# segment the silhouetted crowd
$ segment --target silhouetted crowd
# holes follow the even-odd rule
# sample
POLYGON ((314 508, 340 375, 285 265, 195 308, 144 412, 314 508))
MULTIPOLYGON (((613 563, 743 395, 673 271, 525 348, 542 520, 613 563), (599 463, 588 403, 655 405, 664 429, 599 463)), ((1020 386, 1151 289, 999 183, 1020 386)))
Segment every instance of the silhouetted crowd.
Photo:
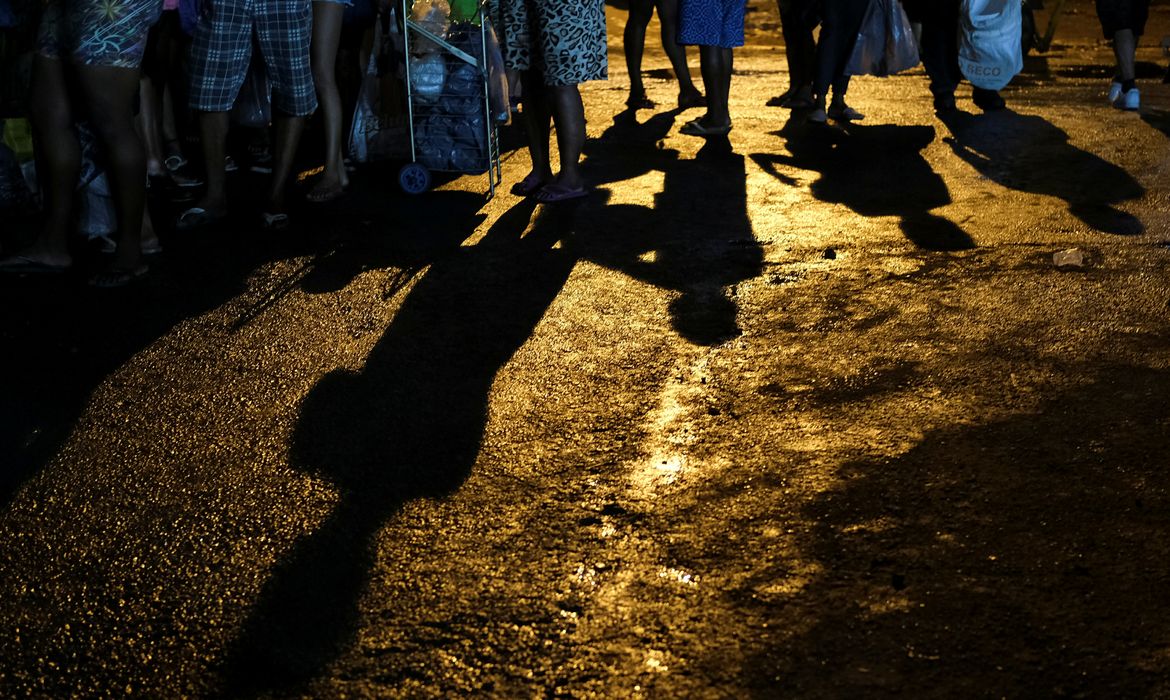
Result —
MULTIPOLYGON (((0 117, 5 139, 0 148, 0 206, 39 206, 41 227, 32 240, 0 257, 0 272, 28 275, 62 273, 74 268, 79 233, 109 258, 86 279, 97 287, 119 287, 144 277, 161 246, 146 202, 151 195, 178 203, 174 229, 186 233, 224 221, 232 211, 228 173, 243 168, 269 175, 267 187, 255 196, 257 226, 277 231, 290 225, 289 187, 304 161, 302 135, 312 116, 320 136, 305 201, 321 205, 345 196, 356 161, 419 157, 416 107, 455 87, 457 72, 430 52, 440 45, 469 59, 488 86, 487 100, 506 105, 478 118, 495 126, 518 100, 532 166, 510 191, 549 204, 585 197, 591 191, 578 165, 585 141, 585 114, 579 85, 607 77, 607 39, 604 0, 408 0, 401 4, 388 0, 0 0, 0 117), (428 29, 411 40, 410 21, 428 29)), ((983 111, 1005 108, 999 89, 1019 71, 1023 14, 1038 8, 1039 0, 778 0, 790 85, 766 104, 789 108, 812 124, 865 118, 846 101, 851 76, 893 74, 921 61, 928 74, 936 112, 956 111, 956 91, 964 78, 973 83, 972 100, 983 111)), ((629 110, 654 108, 641 79, 646 27, 657 10, 664 48, 678 81, 677 108, 705 110, 681 126, 680 133, 706 138, 725 137, 733 127, 729 106, 734 48, 743 46, 746 0, 630 0, 623 45, 630 77, 629 110), (698 46, 702 91, 695 87, 685 47, 698 46)), ((1134 56, 1148 16, 1148 0, 1096 0, 1098 16, 1117 58, 1107 97, 1118 109, 1140 109, 1134 56)), ((490 169, 489 139, 482 146, 490 169)))

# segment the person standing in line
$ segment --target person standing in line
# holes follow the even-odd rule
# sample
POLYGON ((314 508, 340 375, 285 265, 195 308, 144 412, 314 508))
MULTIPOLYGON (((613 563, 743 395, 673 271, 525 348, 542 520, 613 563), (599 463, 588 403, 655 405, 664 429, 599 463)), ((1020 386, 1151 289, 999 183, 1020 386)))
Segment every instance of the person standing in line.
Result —
POLYGON ((730 132, 732 124, 729 112, 729 98, 733 64, 733 49, 744 45, 744 17, 747 0, 679 0, 679 18, 678 43, 684 45, 698 45, 700 52, 700 67, 706 94, 707 109, 704 115, 683 125, 679 133, 701 137, 724 136, 730 132))
POLYGON ((817 21, 812 0, 778 0, 778 5, 789 76, 789 86, 786 92, 768 100, 766 105, 797 109, 806 109, 813 106, 813 82, 816 45, 813 34, 817 21))
POLYGON ((625 105, 633 109, 652 108, 655 104, 646 96, 641 73, 642 60, 647 27, 657 6, 661 29, 661 41, 679 83, 678 106, 682 110, 705 105, 705 99, 694 85, 688 64, 685 48, 677 43, 677 22, 678 0, 630 0, 629 14, 623 36, 623 46, 630 82, 630 93, 625 105))
POLYGON ((523 113, 533 169, 510 190, 519 197, 535 196, 539 202, 550 203, 580 198, 590 194, 578 165, 586 137, 584 108, 579 89, 581 82, 608 79, 606 20, 603 0, 501 0, 504 31, 504 55, 507 68, 521 72, 523 113), (555 122, 560 171, 553 175, 550 152, 551 127, 555 122))
POLYGON ((311 46, 311 63, 316 94, 323 114, 323 128, 325 140, 325 159, 323 171, 318 181, 306 195, 308 201, 318 203, 333 201, 342 195, 349 184, 342 151, 342 135, 344 119, 340 94, 336 78, 336 62, 342 30, 342 25, 345 8, 353 4, 351 0, 312 0, 313 20, 311 46))
POLYGON ((285 194, 305 120, 318 106, 310 65, 312 10, 310 0, 203 0, 204 9, 200 14, 193 38, 190 65, 191 82, 190 107, 197 112, 206 172, 206 191, 198 203, 181 214, 175 226, 181 230, 190 230, 221 220, 227 216, 227 201, 225 165, 229 114, 244 81, 251 57, 253 32, 266 68, 271 89, 275 135, 273 169, 261 222, 266 230, 284 229, 289 223, 285 194))
POLYGON ((845 99, 850 80, 846 71, 865 14, 871 0, 823 0, 822 5, 822 27, 816 50, 816 61, 813 84, 814 108, 807 118, 813 123, 824 123, 831 119, 839 121, 855 121, 863 119, 863 115, 846 104, 845 99), (831 86, 832 92, 832 101, 828 103, 828 93, 831 86))
MULTIPOLYGON (((929 78, 935 112, 948 113, 956 110, 955 92, 963 77, 959 64, 959 41, 961 0, 904 0, 903 4, 909 18, 923 26, 920 44, 920 56, 929 78)), ((975 105, 985 111, 1001 110, 1007 105, 999 92, 973 86, 972 97, 975 105)))
POLYGON ((1116 72, 1108 93, 1108 100, 1116 108, 1131 111, 1140 110, 1140 93, 1136 86, 1135 58, 1138 41, 1143 34, 1149 11, 1149 0, 1096 0, 1096 10, 1106 39, 1111 39, 1116 60, 1116 72))
POLYGON ((46 219, 40 235, 30 247, 0 262, 0 270, 7 272, 63 272, 73 265, 68 242, 81 163, 81 147, 74 124, 84 116, 101 144, 110 180, 117 221, 116 250, 111 265, 88 280, 93 285, 103 287, 125 286, 148 272, 141 250, 146 193, 146 153, 135 127, 135 105, 148 33, 162 12, 162 0, 49 0, 44 7, 32 69, 30 111, 36 149, 36 159, 44 196, 46 219))

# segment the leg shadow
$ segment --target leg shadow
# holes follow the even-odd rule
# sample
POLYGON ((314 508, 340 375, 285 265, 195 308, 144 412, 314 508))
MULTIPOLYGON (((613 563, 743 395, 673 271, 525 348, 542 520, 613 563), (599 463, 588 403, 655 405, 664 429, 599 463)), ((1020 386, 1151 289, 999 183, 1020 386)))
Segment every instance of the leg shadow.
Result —
POLYGON ((528 338, 564 284, 576 261, 566 249, 552 246, 574 230, 574 205, 543 209, 530 232, 522 237, 536 206, 525 201, 502 216, 479 245, 459 249, 433 263, 410 292, 360 372, 338 371, 323 378, 304 399, 293 440, 291 464, 330 481, 340 492, 341 500, 326 522, 295 545, 272 572, 223 667, 225 694, 232 696, 294 691, 320 674, 352 638, 358 623, 357 605, 375 558, 377 532, 410 500, 448 496, 464 482, 476 460, 486 420, 489 391, 499 369, 528 338))

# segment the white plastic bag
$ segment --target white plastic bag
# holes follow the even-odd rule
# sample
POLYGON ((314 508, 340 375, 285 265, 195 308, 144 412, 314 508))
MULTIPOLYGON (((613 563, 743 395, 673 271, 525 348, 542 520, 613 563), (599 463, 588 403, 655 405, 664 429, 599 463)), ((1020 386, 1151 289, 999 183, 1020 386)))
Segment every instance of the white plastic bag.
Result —
MULTIPOLYGON (((440 38, 445 39, 451 23, 451 8, 447 0, 415 0, 411 7, 411 21, 432 34, 440 38)), ((413 52, 420 53, 434 51, 440 49, 435 43, 427 39, 421 37, 416 41, 412 43, 413 52)))
POLYGON ((1021 42, 1022 18, 1020 0, 962 0, 960 20, 961 29, 960 34, 959 62, 962 73, 974 86, 989 90, 1001 90, 1023 69, 1023 55, 1021 42))
POLYGON ((501 124, 507 124, 511 118, 511 109, 508 92, 508 82, 506 70, 499 41, 493 26, 485 20, 486 24, 485 31, 487 39, 487 54, 486 59, 488 79, 490 107, 493 119, 501 124))
POLYGON ((886 77, 912 68, 919 64, 919 49, 907 16, 898 0, 871 0, 845 71, 850 75, 870 75, 886 77))
POLYGON ((398 69, 401 59, 401 47, 397 42, 398 35, 394 30, 385 31, 381 23, 376 23, 374 35, 374 47, 363 78, 349 136, 348 153, 353 162, 366 163, 409 156, 409 128, 406 117, 404 89, 398 77, 398 69))
POLYGON ((439 53, 427 53, 420 56, 410 56, 410 71, 412 95, 416 101, 426 104, 435 102, 440 98, 443 92, 446 75, 446 67, 443 55, 439 53))

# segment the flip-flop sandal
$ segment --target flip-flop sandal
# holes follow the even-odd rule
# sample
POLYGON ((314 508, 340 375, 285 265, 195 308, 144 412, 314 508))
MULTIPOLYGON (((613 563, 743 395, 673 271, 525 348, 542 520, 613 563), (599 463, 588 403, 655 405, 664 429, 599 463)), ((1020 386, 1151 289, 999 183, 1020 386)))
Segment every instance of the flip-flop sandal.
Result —
POLYGON ((322 204, 334 201, 346 195, 346 190, 344 186, 338 186, 326 189, 319 189, 315 188, 306 194, 305 199, 309 202, 317 204, 322 204))
POLYGON ((559 184, 552 183, 543 187, 536 195, 536 199, 542 203, 552 203, 566 201, 585 197, 590 193, 590 189, 584 186, 577 188, 569 188, 559 184))
POLYGON ((702 123, 701 119, 695 119, 683 125, 680 129, 680 133, 687 135, 706 137, 721 136, 725 136, 731 131, 732 127, 730 123, 718 126, 709 126, 702 123))
POLYGON ((57 265, 46 263, 24 255, 15 255, 0 261, 0 273, 15 274, 60 274, 68 271, 72 267, 68 265, 57 265))
POLYGON ((828 118, 838 121, 845 121, 849 122, 856 121, 860 121, 864 119, 864 115, 851 107, 847 107, 836 109, 831 108, 827 113, 828 118))
POLYGON ((144 262, 133 268, 112 267, 97 273, 88 280, 88 285, 99 288, 118 288, 127 286, 143 278, 149 271, 149 266, 144 262))
MULTIPOLYGON (((96 239, 98 242, 98 251, 102 254, 112 254, 116 252, 117 248, 117 243, 113 239, 106 235, 99 235, 96 239)), ((156 238, 144 239, 141 244, 141 253, 144 255, 155 255, 162 252, 161 242, 156 238)))
POLYGON ((191 231, 208 226, 226 219, 226 214, 215 214, 201 207, 191 207, 180 214, 176 222, 175 227, 176 231, 191 231))
POLYGON ((180 155, 171 155, 164 159, 164 166, 170 171, 175 171, 188 164, 188 161, 180 155))
POLYGON ((264 229, 268 231, 278 231, 288 228, 290 221, 289 216, 284 213, 275 213, 263 212, 262 217, 262 224, 264 229))
POLYGON ((521 197, 526 197, 531 196, 539 192, 545 185, 545 181, 535 174, 531 174, 513 185, 510 190, 512 194, 521 197))

